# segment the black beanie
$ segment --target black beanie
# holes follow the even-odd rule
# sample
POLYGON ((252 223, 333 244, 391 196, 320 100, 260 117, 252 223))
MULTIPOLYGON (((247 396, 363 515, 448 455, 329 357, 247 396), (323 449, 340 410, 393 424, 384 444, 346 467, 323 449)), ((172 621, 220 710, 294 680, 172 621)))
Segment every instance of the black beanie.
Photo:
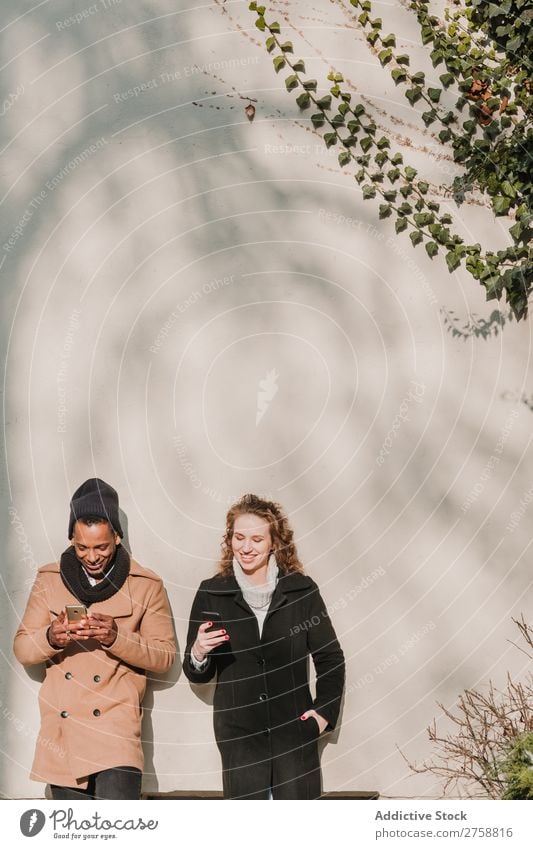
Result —
POLYGON ((122 538, 124 535, 120 524, 118 495, 115 489, 101 479, 93 478, 87 480, 76 490, 71 499, 68 538, 72 539, 75 522, 79 519, 92 516, 102 518, 109 522, 116 533, 122 538))

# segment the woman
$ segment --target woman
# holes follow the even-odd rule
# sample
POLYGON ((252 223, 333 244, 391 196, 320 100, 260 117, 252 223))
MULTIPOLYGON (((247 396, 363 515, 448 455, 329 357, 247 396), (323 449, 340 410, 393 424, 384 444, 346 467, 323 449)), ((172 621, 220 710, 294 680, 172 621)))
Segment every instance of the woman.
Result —
POLYGON ((202 582, 193 602, 183 668, 190 681, 203 684, 218 675, 214 701, 214 726, 216 741, 222 757, 224 797, 254 799, 315 799, 321 795, 321 779, 317 740, 320 735, 336 726, 344 683, 344 657, 315 581, 303 574, 288 521, 279 505, 247 494, 228 511, 218 575, 202 582), (315 701, 310 694, 308 672, 308 654, 313 658, 317 676, 315 701))

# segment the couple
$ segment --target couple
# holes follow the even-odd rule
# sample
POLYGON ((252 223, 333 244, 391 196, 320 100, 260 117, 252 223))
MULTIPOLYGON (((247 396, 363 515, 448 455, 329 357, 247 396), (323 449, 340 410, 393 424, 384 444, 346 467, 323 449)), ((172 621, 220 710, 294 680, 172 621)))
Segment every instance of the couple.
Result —
MULTIPOLYGON (((316 584, 302 572, 290 526, 279 505, 247 494, 229 510, 217 575, 202 582, 193 602, 183 666, 186 676, 196 684, 217 680, 213 706, 215 736, 222 758, 224 797, 247 799, 315 799, 322 792, 317 737, 336 726, 344 682, 344 658, 316 584), (316 668, 316 699, 311 698, 308 679, 309 653, 316 668)), ((122 545, 117 492, 102 480, 93 477, 84 483, 72 497, 68 535, 71 544, 59 561, 40 568, 14 642, 15 657, 26 666, 46 662, 46 676, 39 695, 41 726, 30 778, 50 783, 53 799, 140 799, 143 762, 141 735, 141 705, 146 685, 146 672, 164 673, 172 665, 176 651, 170 610, 162 581, 155 573, 134 562, 122 545)))

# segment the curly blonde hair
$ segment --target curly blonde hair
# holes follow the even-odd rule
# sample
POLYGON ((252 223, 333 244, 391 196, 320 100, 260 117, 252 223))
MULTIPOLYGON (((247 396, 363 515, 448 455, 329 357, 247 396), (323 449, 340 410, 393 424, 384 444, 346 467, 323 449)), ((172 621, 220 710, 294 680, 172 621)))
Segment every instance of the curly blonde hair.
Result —
POLYGON ((264 500, 253 494, 246 494, 229 508, 226 519, 226 530, 221 543, 222 554, 218 566, 218 573, 224 576, 233 576, 233 560, 232 539, 235 521, 238 516, 246 514, 254 515, 268 523, 271 535, 274 555, 281 574, 287 574, 293 572, 303 572, 303 566, 299 560, 295 544, 293 539, 294 533, 282 508, 278 503, 264 500))

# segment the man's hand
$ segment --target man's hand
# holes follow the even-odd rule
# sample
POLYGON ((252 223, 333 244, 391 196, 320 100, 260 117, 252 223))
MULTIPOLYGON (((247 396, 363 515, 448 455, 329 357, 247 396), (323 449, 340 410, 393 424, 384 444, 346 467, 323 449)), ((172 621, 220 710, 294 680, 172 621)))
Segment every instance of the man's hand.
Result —
POLYGON ((95 639, 104 647, 110 647, 116 639, 117 633, 117 626, 115 620, 110 616, 95 612, 80 621, 79 626, 76 630, 75 639, 95 639))
POLYGON ((68 624, 65 610, 62 610, 57 618, 53 620, 47 631, 47 637, 48 641, 53 648, 61 649, 67 646, 71 640, 67 628, 68 628, 68 624))

